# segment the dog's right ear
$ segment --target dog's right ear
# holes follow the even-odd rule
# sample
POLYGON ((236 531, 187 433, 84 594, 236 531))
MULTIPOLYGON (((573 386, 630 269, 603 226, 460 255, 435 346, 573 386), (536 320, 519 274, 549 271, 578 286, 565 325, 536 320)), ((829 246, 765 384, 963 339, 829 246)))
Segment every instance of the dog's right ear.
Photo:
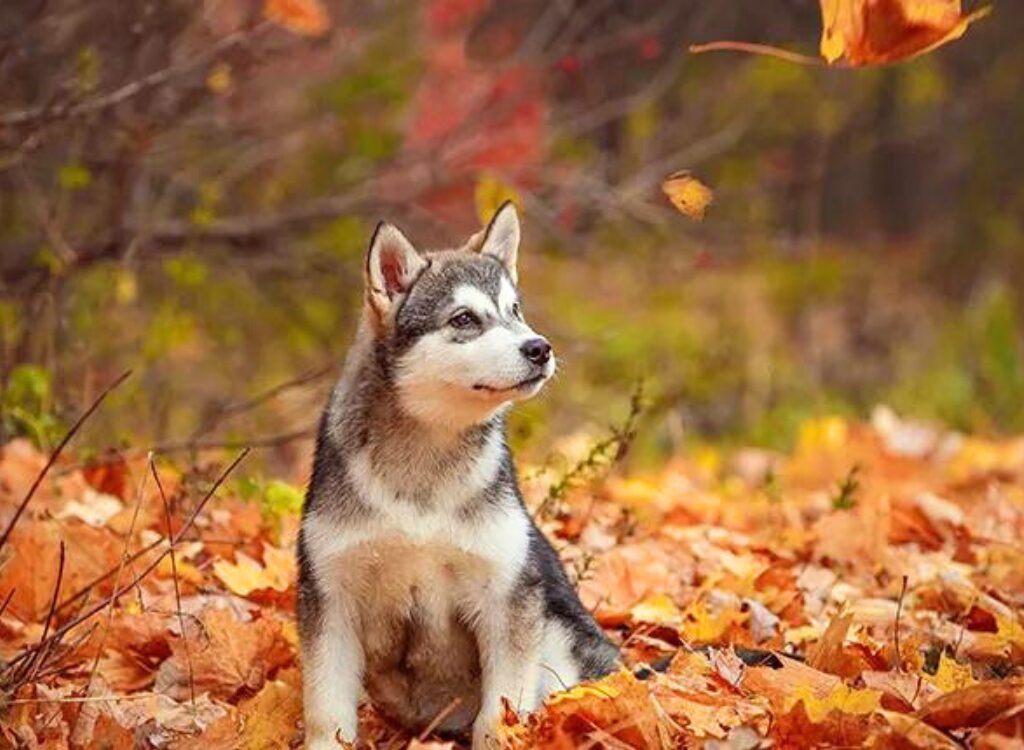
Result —
POLYGON ((383 325, 394 302, 408 292, 413 282, 428 263, 417 251, 401 231, 392 225, 382 222, 377 227, 372 237, 367 255, 364 278, 366 297, 368 308, 378 327, 383 325))

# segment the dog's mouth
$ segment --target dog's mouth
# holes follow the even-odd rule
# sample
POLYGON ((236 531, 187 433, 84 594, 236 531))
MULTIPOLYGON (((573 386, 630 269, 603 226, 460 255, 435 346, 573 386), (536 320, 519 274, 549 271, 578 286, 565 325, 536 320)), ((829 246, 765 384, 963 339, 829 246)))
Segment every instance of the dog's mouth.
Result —
POLYGON ((509 393, 529 390, 534 386, 544 381, 548 377, 543 373, 541 373, 521 381, 511 386, 505 387, 496 387, 485 384, 476 384, 472 386, 473 390, 491 393, 509 393))

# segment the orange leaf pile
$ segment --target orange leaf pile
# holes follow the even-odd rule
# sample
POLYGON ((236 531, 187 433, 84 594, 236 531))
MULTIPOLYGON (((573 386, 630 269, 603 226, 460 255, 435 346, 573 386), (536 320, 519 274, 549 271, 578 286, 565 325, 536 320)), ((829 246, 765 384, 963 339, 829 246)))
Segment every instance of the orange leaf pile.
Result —
MULTIPOLYGON (((554 539, 584 601, 623 655, 623 670, 554 695, 534 712, 519 716, 509 704, 497 729, 499 749, 749 747, 1000 748, 1019 746, 1024 726, 1024 545, 1024 438, 991 439, 962 436, 879 409, 869 424, 829 416, 805 422, 789 455, 705 448, 675 458, 657 472, 572 487, 539 520, 554 539)), ((189 535, 175 546, 175 565, 165 558, 114 604, 67 633, 32 675, 5 689, 6 712, 0 715, 0 746, 65 747, 275 748, 301 745, 301 668, 294 617, 296 517, 276 515, 224 491, 202 511, 189 535)), ((68 459, 42 487, 0 557, 0 601, 11 598, 0 616, 0 671, 33 653, 41 637, 71 622, 86 602, 96 602, 168 551, 166 510, 143 461, 119 461, 81 473, 68 459), (48 624, 61 541, 66 546, 65 567, 54 616, 48 624)), ((8 520, 45 459, 21 441, 0 448, 0 525, 8 520)), ((448 750, 467 746, 465 737, 412 736, 365 705, 360 710, 361 739, 369 746, 448 750)), ((217 472, 215 467, 196 467, 181 475, 165 465, 160 470, 174 529, 178 529, 217 472)), ((530 470, 523 490, 532 509, 544 502, 553 471, 530 470)))

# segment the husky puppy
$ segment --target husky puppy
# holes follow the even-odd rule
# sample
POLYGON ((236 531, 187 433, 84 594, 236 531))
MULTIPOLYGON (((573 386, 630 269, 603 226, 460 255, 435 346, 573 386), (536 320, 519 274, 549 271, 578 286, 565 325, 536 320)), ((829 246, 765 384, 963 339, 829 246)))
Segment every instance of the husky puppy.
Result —
POLYGON ((505 697, 517 709, 531 711, 552 691, 607 674, 618 665, 618 654, 576 596, 553 549, 535 525, 523 503, 505 434, 504 417, 512 403, 533 397, 556 371, 551 346, 525 323, 515 282, 520 226, 513 204, 505 203, 486 228, 458 249, 420 253, 395 226, 380 223, 371 241, 365 265, 365 311, 358 335, 322 419, 299 540, 299 618, 304 674, 304 715, 307 747, 323 750, 357 738, 357 707, 363 686, 379 710, 414 731, 440 718, 440 731, 472 730, 474 750, 486 747, 505 697))

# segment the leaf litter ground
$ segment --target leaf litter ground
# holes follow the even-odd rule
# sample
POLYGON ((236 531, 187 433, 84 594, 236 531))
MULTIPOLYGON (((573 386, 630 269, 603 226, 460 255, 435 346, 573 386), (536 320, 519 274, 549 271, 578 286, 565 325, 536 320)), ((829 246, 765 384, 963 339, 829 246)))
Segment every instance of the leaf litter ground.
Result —
MULTIPOLYGON (((508 706, 498 733, 501 748, 756 748, 760 747, 1001 748, 1024 747, 1024 438, 992 440, 955 434, 879 410, 868 425, 829 417, 806 423, 792 454, 704 449, 679 457, 654 475, 559 483, 554 472, 525 470, 528 505, 544 508, 540 524, 555 542, 585 602, 622 650, 626 667, 609 678, 560 692, 529 716, 508 706)), ((66 457, 50 471, 0 554, 0 653, 2 676, 0 747, 278 748, 301 745, 301 673, 294 620, 296 514, 266 511, 233 493, 231 480, 209 495, 224 466, 213 463, 183 471, 113 456, 82 468, 66 457)), ((11 518, 47 459, 24 441, 14 441, 0 451, 0 522, 11 518)), ((366 747, 455 748, 457 740, 404 733, 364 705, 361 734, 366 747)))

